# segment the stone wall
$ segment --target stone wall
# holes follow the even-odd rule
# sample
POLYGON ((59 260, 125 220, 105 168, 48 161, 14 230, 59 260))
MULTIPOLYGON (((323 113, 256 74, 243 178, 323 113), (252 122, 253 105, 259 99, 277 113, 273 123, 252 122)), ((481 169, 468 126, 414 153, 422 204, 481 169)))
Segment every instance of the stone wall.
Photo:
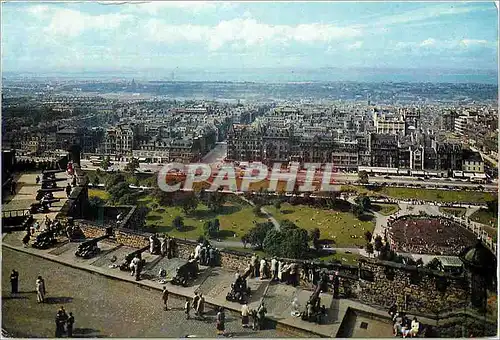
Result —
POLYGON ((356 293, 356 299, 366 304, 389 308, 394 302, 403 307, 406 311, 414 313, 432 315, 453 310, 459 308, 463 308, 466 303, 468 284, 464 276, 455 276, 422 268, 372 259, 361 259, 360 264, 360 276, 356 293))
MULTIPOLYGON (((408 313, 435 316, 439 313, 447 312, 463 307, 467 300, 467 290, 468 285, 463 276, 453 276, 440 272, 431 271, 427 269, 374 259, 361 259, 358 267, 349 265, 337 264, 323 264, 327 269, 339 272, 343 286, 348 286, 352 292, 351 298, 372 306, 384 309, 388 309, 394 302, 405 308, 408 313)), ((114 240, 118 243, 135 248, 142 248, 149 245, 149 236, 152 234, 118 227, 114 232, 114 240)), ((220 254, 221 266, 232 271, 242 271, 248 266, 251 254, 237 251, 222 250, 220 254)), ((93 225, 88 221, 76 221, 87 237, 91 238, 105 235, 105 227, 93 225)), ((178 252, 175 256, 186 259, 194 252, 197 242, 185 240, 176 239, 178 252)), ((282 259, 288 262, 304 263, 305 261, 300 260, 282 259)))

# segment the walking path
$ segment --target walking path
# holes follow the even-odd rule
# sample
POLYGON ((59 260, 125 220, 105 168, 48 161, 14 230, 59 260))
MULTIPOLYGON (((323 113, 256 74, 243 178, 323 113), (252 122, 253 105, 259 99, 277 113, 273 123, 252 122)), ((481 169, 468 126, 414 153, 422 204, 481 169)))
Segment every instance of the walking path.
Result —
MULTIPOLYGON (((128 273, 110 267, 116 262, 120 263, 126 255, 136 249, 118 245, 107 240, 99 242, 101 254, 91 259, 77 258, 74 253, 79 244, 65 241, 58 243, 56 247, 46 250, 40 250, 29 247, 25 248, 20 244, 24 232, 14 232, 3 236, 3 246, 10 249, 33 255, 68 266, 128 282, 160 291, 165 284, 170 293, 175 296, 193 298, 195 290, 204 293, 207 305, 220 306, 239 313, 241 304, 227 301, 225 297, 234 281, 234 272, 228 271, 222 268, 201 267, 201 273, 190 287, 175 286, 170 284, 159 283, 155 278, 160 260, 167 273, 167 279, 171 279, 177 267, 186 260, 179 259, 162 260, 159 256, 144 253, 143 257, 147 263, 143 272, 147 277, 138 282, 128 273), (115 262, 111 260, 114 256, 119 259, 115 262)), ((280 327, 287 329, 293 329, 314 335, 331 337, 335 337, 346 314, 348 308, 354 308, 355 302, 348 300, 334 300, 330 293, 320 293, 321 300, 328 308, 328 315, 324 324, 319 325, 307 322, 291 316, 291 303, 294 297, 298 297, 300 308, 304 309, 307 301, 313 292, 283 284, 272 283, 268 280, 261 280, 257 278, 248 279, 248 284, 252 291, 252 295, 249 304, 249 308, 257 308, 262 301, 268 309, 268 318, 279 323, 280 327)), ((387 320, 386 311, 379 311, 374 308, 366 306, 363 310, 368 309, 387 320)), ((387 321, 386 333, 379 336, 389 336, 391 327, 387 321)))
MULTIPOLYGON (((113 268, 113 264, 120 263, 126 255, 136 249, 120 245, 108 240, 100 241, 101 253, 92 259, 84 259, 76 257, 74 253, 79 243, 69 243, 63 239, 53 248, 45 250, 40 250, 29 247, 25 248, 20 244, 24 232, 14 232, 3 236, 3 246, 9 249, 28 254, 80 270, 131 283, 161 292, 162 286, 166 286, 172 296, 193 298, 195 291, 202 292, 209 306, 221 306, 227 309, 238 313, 241 308, 240 304, 227 301, 225 297, 234 281, 234 272, 217 267, 213 268, 201 266, 201 272, 197 279, 188 287, 177 286, 158 282, 155 275, 160 267, 166 269, 167 275, 167 280, 171 279, 177 267, 187 261, 176 258, 168 260, 145 252, 142 257, 146 260, 142 281, 137 281, 127 272, 121 271, 117 268, 113 268), (118 258, 113 262, 113 257, 118 258)), ((275 283, 257 278, 252 278, 247 280, 252 292, 249 304, 249 308, 257 308, 262 301, 268 309, 268 318, 278 323, 277 329, 298 332, 303 335, 314 335, 324 337, 334 337, 339 336, 340 327, 346 318, 350 318, 349 310, 355 310, 359 318, 364 317, 373 327, 372 337, 391 337, 392 324, 388 317, 387 311, 378 309, 349 299, 334 299, 330 293, 320 293, 321 300, 327 307, 327 316, 322 324, 309 323, 291 315, 293 298, 297 298, 302 311, 312 292, 298 287, 296 288, 285 284, 275 283)), ((428 316, 417 315, 422 323, 428 325, 436 325, 436 321, 428 316)), ((446 318, 454 318, 453 313, 449 315, 440 315, 440 323, 446 318)), ((57 279, 47 274, 52 283, 57 279)), ((55 289, 52 294, 57 293, 55 289)))

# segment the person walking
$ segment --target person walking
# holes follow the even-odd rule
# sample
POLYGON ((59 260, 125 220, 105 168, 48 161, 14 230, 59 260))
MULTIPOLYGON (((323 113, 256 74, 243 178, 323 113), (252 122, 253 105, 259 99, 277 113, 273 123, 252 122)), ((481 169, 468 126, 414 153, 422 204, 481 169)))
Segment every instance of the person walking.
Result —
POLYGON ((42 277, 40 276, 38 276, 36 283, 37 301, 38 303, 42 303, 45 302, 45 296, 46 292, 45 283, 42 277))
POLYGON ((262 302, 257 311, 258 315, 258 326, 259 330, 262 330, 264 328, 265 316, 267 312, 267 310, 263 302, 262 302))
POLYGON ((198 316, 198 302, 200 298, 200 295, 199 297, 198 292, 195 292, 195 295, 192 302, 192 306, 195 312, 195 315, 198 316))
POLYGON ((250 314, 252 318, 252 330, 256 331, 258 328, 258 317, 257 310, 253 309, 252 309, 250 313, 250 314))
POLYGON ((67 322, 68 318, 68 316, 65 311, 63 306, 61 306, 59 311, 57 312, 56 319, 56 329, 55 336, 56 338, 61 337, 62 337, 65 331, 65 326, 67 322))
POLYGON ((216 323, 217 335, 225 335, 225 315, 223 307, 220 307, 216 317, 216 323))
POLYGON ((29 242, 31 237, 31 232, 29 231, 27 231, 26 235, 23 237, 22 242, 24 247, 28 247, 29 242))
POLYGON ((164 310, 167 311, 168 309, 168 303, 169 291, 168 291, 166 286, 163 287, 162 297, 164 305, 164 310))
POLYGON ((276 281, 277 279, 277 262, 276 257, 273 257, 271 261, 270 272, 271 270, 272 281, 276 281))
POLYGON ((198 317, 199 315, 203 320, 204 318, 204 310, 205 300, 204 296, 200 292, 197 308, 198 317))
POLYGON ((11 293, 13 294, 17 294, 18 292, 18 284, 19 274, 16 270, 12 270, 11 277, 10 275, 11 289, 11 293))
POLYGON ((75 321, 72 312, 69 313, 69 318, 67 320, 67 337, 73 337, 73 326, 75 321))
POLYGON ((242 327, 247 328, 248 326, 249 321, 249 317, 250 311, 248 306, 245 302, 242 306, 241 310, 242 320, 242 327))
POLYGON ((190 309, 191 305, 189 299, 190 298, 186 298, 185 306, 184 307, 186 316, 186 320, 189 320, 190 318, 190 309))

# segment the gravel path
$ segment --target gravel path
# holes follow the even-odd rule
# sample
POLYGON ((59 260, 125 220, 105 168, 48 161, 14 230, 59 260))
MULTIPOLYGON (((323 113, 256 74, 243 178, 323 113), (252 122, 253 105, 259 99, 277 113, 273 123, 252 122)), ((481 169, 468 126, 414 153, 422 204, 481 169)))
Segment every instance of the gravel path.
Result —
MULTIPOLYGON (((73 312, 75 317, 75 337, 183 337, 187 335, 195 335, 201 337, 215 337, 215 314, 210 310, 206 321, 192 320, 186 321, 182 307, 185 300, 170 297, 169 303, 173 310, 163 312, 161 302, 161 292, 142 288, 133 284, 107 278, 65 266, 30 255, 3 248, 2 255, 2 327, 17 337, 54 337, 55 327, 55 314, 62 304, 68 312, 73 312), (36 304, 35 281, 38 275, 42 275, 46 282, 48 303, 36 304), (19 298, 11 298, 9 277, 12 268, 20 272, 19 298)), ((273 329, 256 332, 241 327, 240 316, 226 311, 226 330, 238 337, 290 337, 273 329)))

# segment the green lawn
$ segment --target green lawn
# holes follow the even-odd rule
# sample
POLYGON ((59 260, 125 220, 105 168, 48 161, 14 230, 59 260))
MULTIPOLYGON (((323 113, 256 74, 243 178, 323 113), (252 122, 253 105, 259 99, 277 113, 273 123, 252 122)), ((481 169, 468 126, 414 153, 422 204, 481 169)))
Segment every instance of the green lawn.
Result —
POLYGON ((104 190, 98 189, 89 189, 88 191, 89 197, 98 197, 104 200, 108 200, 109 198, 110 197, 108 192, 104 190))
POLYGON ((470 216, 470 220, 487 225, 492 227, 496 227, 497 223, 497 215, 490 211, 491 210, 481 208, 470 216))
POLYGON ((466 209, 464 208, 443 207, 439 207, 439 211, 445 213, 453 215, 458 217, 462 217, 465 215, 466 211, 466 209))
POLYGON ((246 247, 248 248, 232 247, 226 247, 223 249, 228 250, 237 251, 247 253, 253 253, 257 254, 260 258, 268 258, 272 257, 268 255, 263 251, 259 250, 254 250, 249 246, 246 247))
MULTIPOLYGON (((327 256, 320 256, 314 260, 321 260, 326 262, 330 261, 334 261, 338 260, 346 264, 355 265, 358 263, 358 259, 362 256, 358 254, 334 253, 336 254, 325 255, 327 256)), ((223 249, 237 251, 248 253, 253 253, 257 254, 261 258, 271 258, 271 256, 267 255, 264 251, 254 250, 249 247, 245 248, 233 247, 227 247, 223 249)))
POLYGON ((384 187, 379 193, 397 199, 411 199, 442 202, 472 202, 485 203, 494 200, 496 195, 488 192, 470 191, 454 191, 431 189, 405 188, 394 187, 384 187))
POLYGON ((400 209, 398 205, 396 204, 372 203, 374 204, 371 204, 372 208, 371 209, 385 216, 389 216, 399 211, 400 209))
MULTIPOLYGON (((121 171, 120 174, 124 175, 125 178, 129 184, 137 185, 137 179, 140 186, 151 186, 152 181, 156 181, 156 176, 152 174, 135 174, 135 175, 125 172, 121 171)), ((106 180, 111 174, 103 171, 87 170, 83 170, 87 175, 89 179, 90 183, 94 183, 94 179, 96 176, 99 180, 99 184, 105 184, 106 180)))
POLYGON ((277 220, 283 220, 287 219, 293 222, 298 226, 307 230, 311 230, 315 228, 320 228, 320 239, 327 239, 335 241, 335 246, 352 246, 365 245, 364 233, 368 230, 373 233, 374 225, 373 221, 362 221, 355 217, 352 213, 323 209, 318 209, 303 205, 293 206, 287 203, 283 203, 279 211, 273 206, 265 206, 266 210, 270 212, 277 220), (351 238, 350 235, 354 235, 358 238, 351 238))
POLYGON ((363 186, 345 185, 341 187, 341 191, 354 191, 359 194, 365 194, 369 196, 384 196, 397 199, 414 199, 427 201, 446 202, 470 202, 485 203, 493 200, 497 197, 496 193, 475 191, 458 191, 434 189, 399 187, 382 187, 378 190, 374 191, 369 190, 363 186))
POLYGON ((319 257, 319 259, 325 261, 325 262, 338 260, 346 264, 355 265, 357 265, 358 261, 358 259, 362 256, 358 254, 356 254, 336 253, 335 254, 331 254, 326 256, 319 257))
MULTIPOLYGON (((148 214, 146 221, 146 226, 157 226, 154 230, 160 233, 167 233, 172 236, 180 238, 192 239, 196 239, 203 234, 203 226, 206 221, 218 218, 220 223, 220 239, 239 240, 241 236, 245 234, 249 229, 253 227, 253 221, 262 222, 266 220, 264 218, 256 217, 253 212, 251 206, 243 202, 239 203, 231 202, 227 202, 220 213, 213 213, 204 204, 199 204, 197 210, 187 216, 181 207, 160 207, 148 214), (172 228, 172 220, 177 216, 180 216, 184 218, 185 231, 178 231, 172 228)), ((143 204, 151 208, 155 201, 150 197, 139 199, 138 203, 143 204)))

